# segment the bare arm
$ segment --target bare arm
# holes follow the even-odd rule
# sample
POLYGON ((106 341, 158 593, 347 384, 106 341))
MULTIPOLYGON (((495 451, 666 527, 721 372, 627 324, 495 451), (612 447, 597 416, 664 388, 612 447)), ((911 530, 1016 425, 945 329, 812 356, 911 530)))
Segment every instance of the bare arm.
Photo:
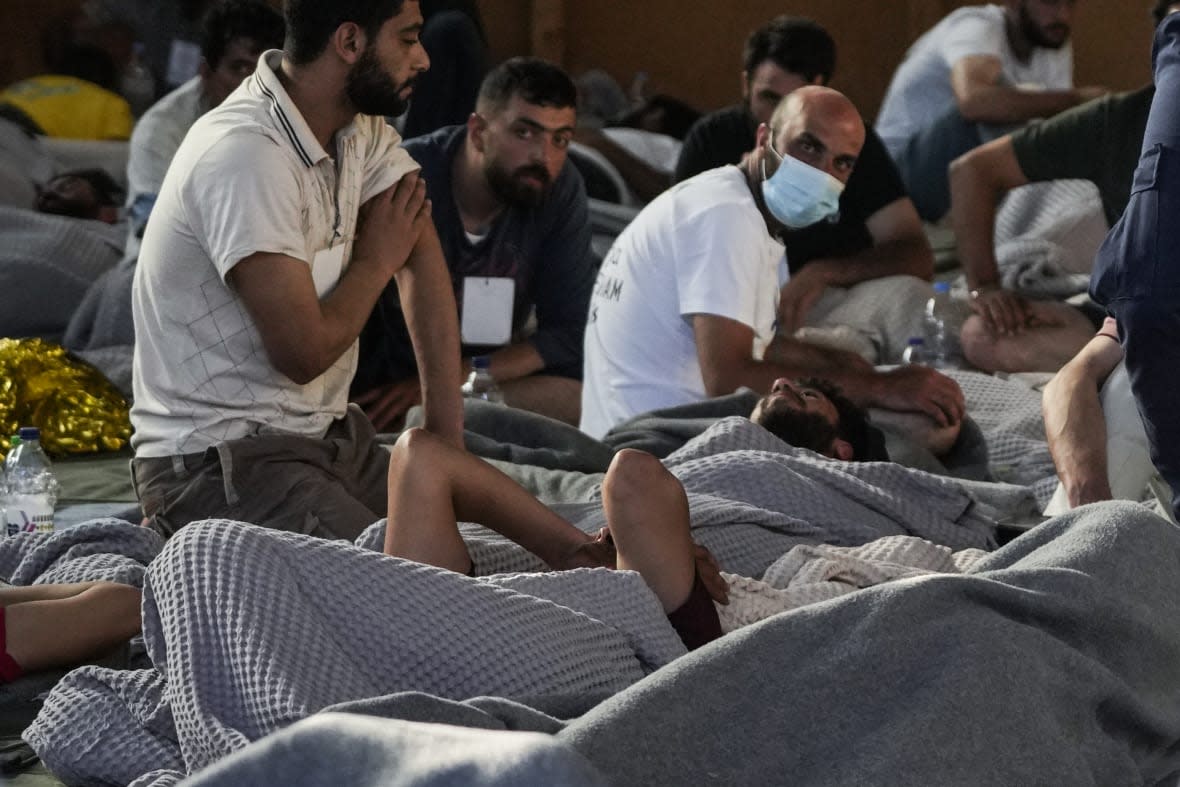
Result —
POLYGON ((461 365, 458 320, 451 280, 438 237, 432 224, 428 222, 422 229, 419 239, 405 265, 395 274, 403 312, 413 345, 418 368, 426 429, 460 448, 463 444, 463 412, 461 392, 461 365))
POLYGON ((993 246, 994 228, 998 202, 1007 192, 1029 182, 1016 157, 1010 136, 1004 136, 975 149, 952 162, 949 171, 949 180, 952 206, 951 214, 959 255, 964 268, 969 287, 973 289, 986 286, 999 286, 999 274, 993 246))
POLYGON ((972 122, 999 124, 1021 123, 1035 118, 1048 117, 1106 92, 1104 88, 1096 87, 1075 88, 1067 90, 1029 90, 999 84, 1002 67, 999 58, 988 55, 974 55, 959 59, 951 69, 951 83, 960 112, 965 119, 972 122))
POLYGON ((491 375, 499 382, 517 379, 533 374, 545 368, 545 363, 540 354, 532 344, 526 341, 509 345, 491 353, 491 375))
POLYGON ((971 301, 971 308, 981 316, 992 335, 1016 334, 1028 325, 1030 318, 1029 304, 1026 299, 1015 293, 1002 289, 993 243, 997 204, 1007 192, 1029 182, 1017 159, 1010 136, 1005 136, 986 144, 955 160, 948 169, 951 198, 951 215, 959 252, 969 288, 978 294, 971 301))
POLYGON ((878 372, 867 362, 855 354, 814 345, 779 335, 768 346, 762 361, 752 359, 753 330, 731 319, 710 315, 693 315, 693 328, 707 396, 726 395, 742 385, 757 391, 767 391, 777 378, 821 377, 837 385, 849 399, 860 406, 923 413, 942 426, 962 420, 965 406, 961 391, 954 381, 926 367, 904 367, 888 372, 878 372))
POLYGON ((824 269, 830 286, 846 287, 868 280, 896 275, 908 275, 927 280, 933 279, 934 258, 915 207, 909 197, 902 197, 879 209, 867 219, 866 224, 873 241, 872 245, 852 255, 836 259, 816 260, 808 263, 806 268, 817 264, 824 269))
POLYGON ((864 281, 896 275, 909 275, 928 280, 932 279, 934 264, 933 255, 914 205, 908 197, 901 197, 870 215, 866 225, 874 242, 871 246, 847 257, 812 260, 791 276, 780 292, 779 321, 783 333, 792 334, 803 326, 810 311, 827 287, 848 287, 864 281))
POLYGON ((1066 490, 1070 506, 1076 506, 1111 498, 1106 451, 1106 427, 1099 396, 1100 387, 1123 358, 1121 346, 1107 336, 1096 336, 1051 380, 1044 390, 1042 408, 1048 442, 1058 475, 1066 490))
POLYGON ((237 263, 228 273, 227 280, 243 300, 260 333, 268 358, 277 370, 299 384, 306 384, 323 374, 355 342, 379 295, 395 271, 404 266, 424 223, 429 225, 429 206, 425 199, 425 189, 414 173, 372 199, 365 208, 352 260, 332 292, 321 301, 318 297, 309 264, 281 253, 255 253, 237 263))

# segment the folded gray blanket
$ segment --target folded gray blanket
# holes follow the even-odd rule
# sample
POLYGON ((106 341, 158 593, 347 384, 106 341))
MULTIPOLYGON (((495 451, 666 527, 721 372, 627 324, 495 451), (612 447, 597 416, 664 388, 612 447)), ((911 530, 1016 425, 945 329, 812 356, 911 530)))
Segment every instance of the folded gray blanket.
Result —
POLYGON ((103 273, 117 264, 121 256, 127 231, 126 226, 38 213, 31 210, 0 206, 0 237, 5 238, 0 250, 0 291, 8 293, 25 293, 24 297, 9 297, 0 311, 0 337, 23 337, 38 336, 54 340, 59 339, 90 285, 103 273))

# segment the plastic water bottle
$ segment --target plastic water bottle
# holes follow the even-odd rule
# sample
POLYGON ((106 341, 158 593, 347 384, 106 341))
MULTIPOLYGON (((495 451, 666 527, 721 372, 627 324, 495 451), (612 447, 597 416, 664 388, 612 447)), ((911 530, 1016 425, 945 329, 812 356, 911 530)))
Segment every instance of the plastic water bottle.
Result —
POLYGON ((22 427, 20 431, 20 444, 5 460, 8 488, 6 512, 8 534, 12 535, 18 532, 54 532, 53 515, 59 487, 50 462, 40 445, 40 431, 35 427, 22 427))
POLYGON ((7 525, 8 523, 7 512, 8 498, 10 491, 8 480, 11 474, 11 466, 15 464, 15 453, 20 444, 19 434, 15 434, 10 437, 10 446, 4 462, 0 467, 0 524, 3 528, 0 533, 8 533, 7 525))
POLYGON ((498 403, 503 403, 503 396, 490 371, 490 358, 486 356, 477 356, 472 359, 473 369, 461 389, 464 397, 498 403))
POLYGON ((929 360, 925 340, 921 337, 911 337, 908 341, 902 356, 903 363, 907 365, 929 365, 929 360))
POLYGON ((121 77, 120 90, 123 96, 130 104, 133 115, 138 118, 154 103, 156 95, 156 88, 154 76, 145 63, 145 45, 141 42, 136 42, 133 46, 131 57, 127 64, 121 77))
POLYGON ((965 315, 951 294, 950 284, 946 282, 938 282, 933 285, 934 292, 932 297, 927 301, 924 320, 924 326, 926 351, 929 363, 936 368, 953 368, 960 365, 960 352, 959 333, 965 315))

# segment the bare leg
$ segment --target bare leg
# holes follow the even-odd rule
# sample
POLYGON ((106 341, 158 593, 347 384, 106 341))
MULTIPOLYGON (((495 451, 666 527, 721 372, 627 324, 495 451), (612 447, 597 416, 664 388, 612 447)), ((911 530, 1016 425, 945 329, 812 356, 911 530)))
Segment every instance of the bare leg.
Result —
POLYGON ((479 458, 454 447, 422 429, 411 429, 401 436, 393 449, 389 469, 389 504, 384 553, 465 573, 471 570, 471 560, 457 528, 456 521, 475 521, 496 531, 531 551, 555 569, 606 564, 599 553, 607 552, 590 537, 551 511, 514 481, 479 458))
POLYGON ((0 602, 5 608, 5 636, 9 655, 25 670, 31 671, 79 663, 102 655, 134 636, 141 629, 140 590, 131 586, 104 582, 72 585, 33 586, 9 589, 0 592, 0 602))
POLYGON ((1048 302, 1032 302, 1031 309, 1035 324, 1019 333, 1008 335, 992 335, 979 315, 971 315, 964 324, 961 335, 964 357, 975 367, 990 372, 999 371, 1012 373, 1029 372, 1056 372, 1077 354, 1094 335, 1094 326, 1079 310, 1067 304, 1048 302))
POLYGON ((686 493, 678 480, 653 455, 625 448, 616 455, 605 476, 602 492, 607 519, 617 550, 617 568, 638 571, 660 600, 665 612, 672 612, 684 604, 692 590, 696 569, 686 493))
POLYGON ((582 383, 578 380, 564 377, 548 375, 533 375, 500 383, 505 403, 512 407, 537 413, 575 426, 579 424, 580 416, 582 383))

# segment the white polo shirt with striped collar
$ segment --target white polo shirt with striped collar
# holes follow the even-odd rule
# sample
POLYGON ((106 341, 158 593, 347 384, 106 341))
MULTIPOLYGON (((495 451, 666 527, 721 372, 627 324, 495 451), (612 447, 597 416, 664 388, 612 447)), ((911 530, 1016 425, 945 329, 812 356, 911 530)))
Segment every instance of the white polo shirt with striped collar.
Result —
POLYGON ((356 369, 357 341, 319 378, 300 386, 270 364, 259 332, 239 296, 225 283, 228 272, 240 261, 258 252, 282 253, 309 264, 320 298, 331 292, 350 259, 360 205, 418 167, 400 145, 400 136, 380 118, 360 115, 334 138, 334 156, 321 146, 276 76, 283 52, 274 50, 262 54, 256 71, 222 105, 203 116, 189 131, 166 175, 144 237, 133 285, 133 311, 136 335, 133 369, 134 402, 131 412, 137 457, 156 457, 199 452, 219 442, 261 432, 282 432, 321 438, 332 421, 345 414, 349 386, 356 369))

